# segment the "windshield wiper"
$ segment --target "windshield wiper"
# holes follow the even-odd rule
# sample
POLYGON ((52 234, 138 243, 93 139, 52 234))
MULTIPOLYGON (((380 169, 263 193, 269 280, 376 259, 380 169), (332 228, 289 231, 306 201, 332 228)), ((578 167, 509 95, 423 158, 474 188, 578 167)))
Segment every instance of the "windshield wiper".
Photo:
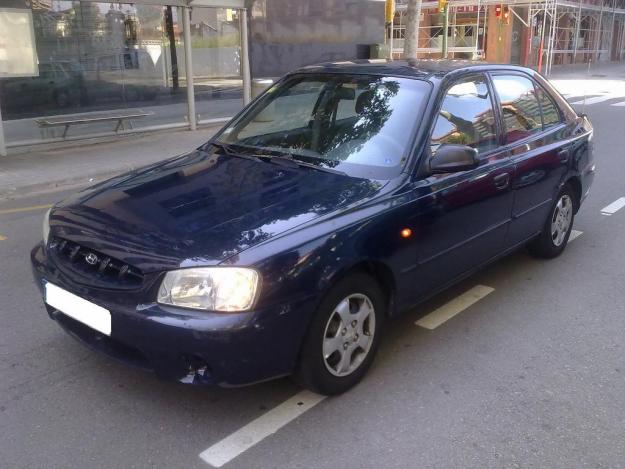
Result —
POLYGON ((256 157, 280 164, 286 165, 291 164, 292 166, 296 166, 303 167, 324 172, 330 173, 338 175, 346 176, 347 174, 339 170, 334 169, 320 166, 297 159, 290 153, 286 153, 283 155, 271 155, 265 154, 255 155, 256 157))
POLYGON ((249 155, 237 152, 228 144, 223 143, 219 142, 210 142, 211 145, 220 149, 224 152, 223 153, 229 156, 247 159, 255 161, 259 161, 259 157, 254 155, 249 155))
POLYGON ((274 155, 266 153, 248 154, 235 151, 231 145, 219 142, 211 142, 212 145, 222 150, 226 155, 236 157, 248 159, 256 161, 273 161, 274 163, 286 165, 291 165, 291 167, 302 167, 338 175, 346 176, 347 174, 341 171, 334 169, 320 166, 300 160, 295 158, 293 154, 284 152, 282 155, 274 155))

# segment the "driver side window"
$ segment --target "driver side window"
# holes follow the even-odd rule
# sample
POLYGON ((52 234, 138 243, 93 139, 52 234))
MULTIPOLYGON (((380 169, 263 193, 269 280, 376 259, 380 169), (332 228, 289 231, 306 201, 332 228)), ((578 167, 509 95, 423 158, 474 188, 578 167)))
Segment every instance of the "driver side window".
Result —
POLYGON ((446 93, 439 111, 430 141, 431 151, 433 155, 441 144, 457 144, 466 145, 476 149, 481 153, 497 148, 498 144, 493 107, 486 78, 482 76, 475 76, 458 82, 451 86, 446 93))

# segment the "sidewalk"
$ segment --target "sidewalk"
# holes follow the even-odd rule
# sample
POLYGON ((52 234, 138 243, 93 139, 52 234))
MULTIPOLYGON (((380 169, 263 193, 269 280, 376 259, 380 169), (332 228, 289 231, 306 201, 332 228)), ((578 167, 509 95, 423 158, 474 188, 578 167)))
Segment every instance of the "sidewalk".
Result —
POLYGON ((69 188, 86 186, 111 176, 192 150, 210 138, 220 127, 210 127, 194 131, 184 130, 130 135, 116 140, 96 143, 87 141, 70 147, 49 149, 35 149, 27 152, 0 157, 0 200, 15 198, 69 188))
POLYGON ((600 79, 614 79, 621 80, 625 79, 625 62, 620 62, 616 63, 610 62, 602 62, 600 63, 591 63, 590 66, 586 63, 582 64, 556 65, 552 66, 552 74, 548 77, 550 80, 557 79, 583 79, 587 78, 600 79))

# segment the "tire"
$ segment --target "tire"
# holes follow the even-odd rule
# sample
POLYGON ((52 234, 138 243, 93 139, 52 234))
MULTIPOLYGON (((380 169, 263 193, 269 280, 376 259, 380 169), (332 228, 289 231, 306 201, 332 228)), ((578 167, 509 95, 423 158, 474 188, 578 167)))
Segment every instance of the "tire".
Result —
POLYGON ((554 258, 560 255, 564 250, 567 244, 574 223, 575 213, 577 210, 577 197, 573 188, 567 183, 561 190, 556 199, 551 209, 543 227, 541 234, 534 240, 528 246, 531 253, 537 257, 546 258, 554 258))
POLYGON ((385 296, 376 281, 364 273, 354 273, 338 282, 326 295, 312 320, 303 344, 294 376, 295 381, 303 387, 323 395, 335 395, 343 393, 354 386, 363 378, 374 359, 379 343, 387 307, 385 296))

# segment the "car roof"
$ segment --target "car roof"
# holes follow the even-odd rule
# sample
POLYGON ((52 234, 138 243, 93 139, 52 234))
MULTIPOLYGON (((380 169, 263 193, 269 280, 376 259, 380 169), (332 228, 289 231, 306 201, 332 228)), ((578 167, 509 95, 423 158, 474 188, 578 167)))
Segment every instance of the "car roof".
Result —
POLYGON ((323 63, 304 67, 297 70, 292 73, 331 73, 366 74, 407 77, 427 80, 431 79, 442 78, 452 73, 462 71, 514 70, 524 72, 533 75, 536 71, 523 67, 506 64, 493 64, 481 61, 434 59, 402 60, 378 59, 357 60, 323 63))

